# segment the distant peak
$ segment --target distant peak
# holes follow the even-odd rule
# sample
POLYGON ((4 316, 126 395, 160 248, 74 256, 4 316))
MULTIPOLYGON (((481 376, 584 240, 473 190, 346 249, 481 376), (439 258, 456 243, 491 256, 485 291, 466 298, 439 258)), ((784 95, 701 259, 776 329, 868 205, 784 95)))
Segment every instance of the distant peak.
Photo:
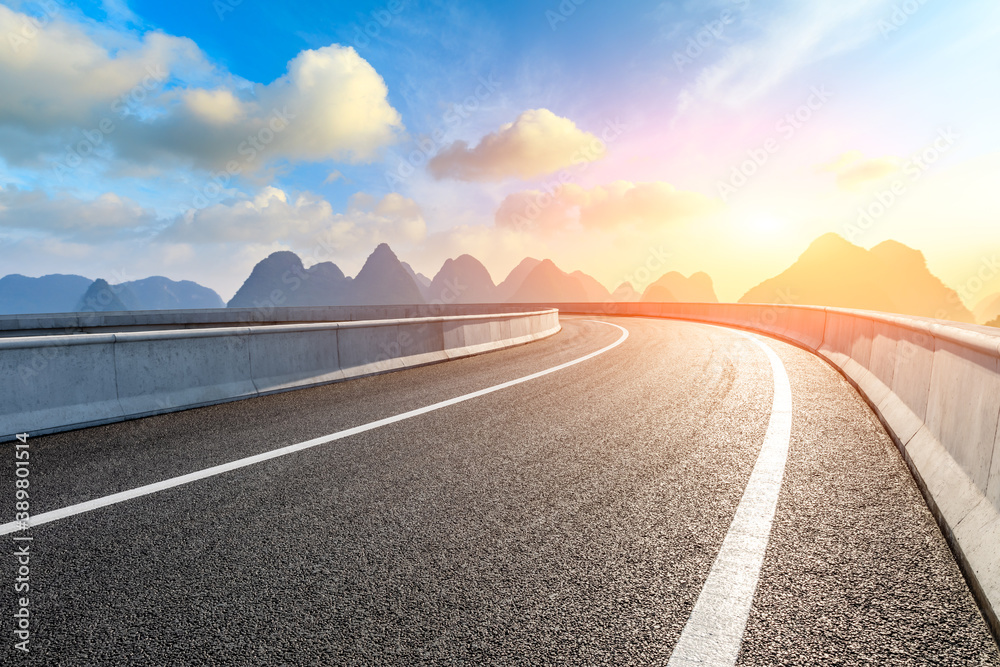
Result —
POLYGON ((869 251, 873 256, 878 257, 886 261, 898 261, 924 265, 926 264, 926 258, 922 252, 892 239, 881 242, 869 251))
POLYGON ((302 265, 301 260, 297 254, 291 251, 284 250, 274 252, 267 256, 260 264, 274 264, 276 263, 285 264, 302 265))
POLYGON ((818 237, 810 244, 810 248, 827 248, 836 247, 834 248, 858 247, 840 235, 834 232, 828 232, 818 237))

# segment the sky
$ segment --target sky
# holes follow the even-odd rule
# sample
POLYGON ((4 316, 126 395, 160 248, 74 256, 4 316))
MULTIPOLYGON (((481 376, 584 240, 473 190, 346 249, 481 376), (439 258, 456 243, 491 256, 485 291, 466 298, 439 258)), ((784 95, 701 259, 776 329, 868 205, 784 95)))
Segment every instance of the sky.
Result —
POLYGON ((0 275, 70 273, 117 282, 157 275, 198 281, 230 299, 257 262, 276 250, 295 250, 307 265, 331 260, 352 276, 378 243, 386 242, 418 271, 432 277, 446 259, 468 252, 482 261, 497 283, 524 257, 551 258, 565 271, 584 270, 612 289, 627 279, 639 290, 669 270, 709 273, 722 300, 732 300, 791 265, 816 237, 833 231, 866 249, 892 238, 924 252, 930 268, 971 305, 1000 289, 1000 5, 993 0, 730 0, 677 2, 581 0, 315 2, 267 3, 259 0, 6 2, 0 5, 0 275))

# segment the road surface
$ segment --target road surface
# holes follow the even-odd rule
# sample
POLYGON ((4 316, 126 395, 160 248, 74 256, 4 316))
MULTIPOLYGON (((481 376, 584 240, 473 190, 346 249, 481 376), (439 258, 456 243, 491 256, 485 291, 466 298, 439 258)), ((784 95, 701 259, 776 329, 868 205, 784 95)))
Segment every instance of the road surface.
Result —
MULTIPOLYGON (((561 334, 527 346, 396 373, 56 435, 29 437, 32 516, 121 493, 128 499, 55 519, 1 539, 30 535, 30 654, 15 651, 14 621, 8 613, 4 654, 10 664, 595 664, 638 665, 683 663, 680 644, 698 647, 697 619, 740 612, 698 601, 709 580, 728 588, 723 566, 712 567, 745 508, 768 494, 752 474, 756 466, 771 465, 777 480, 757 559, 746 557, 753 578, 742 621, 733 659, 740 665, 891 664, 1000 665, 995 644, 955 561, 898 453, 876 418, 846 381, 816 356, 781 342, 701 324, 637 318, 564 318, 561 334), (337 439, 135 497, 129 491, 332 434, 337 439), (790 429, 781 442, 779 422, 778 366, 786 373, 790 396, 790 429), (551 369, 557 369, 492 391, 483 391, 551 369)), ((15 609, 15 558, 4 589, 7 609, 15 609)), ((8 497, 13 506, 13 446, 7 445, 8 497)))

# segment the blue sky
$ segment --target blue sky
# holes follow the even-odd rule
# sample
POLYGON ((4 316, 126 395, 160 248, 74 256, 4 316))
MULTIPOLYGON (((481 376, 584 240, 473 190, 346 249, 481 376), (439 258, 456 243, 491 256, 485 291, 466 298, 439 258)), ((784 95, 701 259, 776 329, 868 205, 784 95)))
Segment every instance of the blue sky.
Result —
MULTIPOLYGON (((665 270, 708 271, 722 297, 732 299, 792 263, 814 237, 833 230, 866 247, 892 237, 926 252, 931 269, 958 288, 1000 247, 996 178, 999 174, 1000 7, 990 1, 846 0, 803 3, 730 0, 711 2, 466 2, 272 3, 228 0, 166 3, 118 0, 75 4, 6 2, 0 12, 0 81, 7 101, 0 101, 0 235, 9 274, 76 273, 113 280, 157 274, 200 281, 229 298, 257 260, 278 249, 292 249, 310 261, 331 260, 353 274, 377 242, 385 241, 419 270, 432 275, 446 258, 466 251, 482 259, 498 283, 523 256, 550 257, 566 270, 582 269, 612 288, 627 278, 638 288, 655 278, 639 271, 653 252, 671 254, 665 270), (859 229, 858 217, 899 179, 906 191, 869 225, 859 229), (910 176, 909 159, 930 150, 934 161, 910 176), (271 137, 257 150, 243 143, 250 136, 271 137)), ((1000 277, 967 296, 970 302, 1000 289, 1000 277)))

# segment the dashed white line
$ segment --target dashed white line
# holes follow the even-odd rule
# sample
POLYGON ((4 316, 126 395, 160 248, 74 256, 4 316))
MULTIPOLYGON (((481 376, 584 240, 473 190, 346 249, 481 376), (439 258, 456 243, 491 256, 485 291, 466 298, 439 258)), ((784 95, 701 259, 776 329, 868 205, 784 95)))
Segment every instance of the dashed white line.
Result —
POLYGON ((609 322, 590 320, 617 328, 622 332, 620 337, 610 345, 571 361, 510 381, 386 418, 306 441, 147 485, 32 516, 27 526, 15 521, 0 525, 0 535, 8 534, 116 504, 176 487, 321 445, 425 414, 517 385, 565 369, 603 354, 621 345, 630 336, 627 329, 609 322))
POLYGON ((773 349, 756 337, 737 331, 764 351, 771 364, 774 387, 772 411, 764 442, 737 510, 705 584, 669 661, 670 666, 694 665, 731 666, 736 663, 759 577, 776 509, 789 449, 792 406, 790 384, 783 364, 773 349))

